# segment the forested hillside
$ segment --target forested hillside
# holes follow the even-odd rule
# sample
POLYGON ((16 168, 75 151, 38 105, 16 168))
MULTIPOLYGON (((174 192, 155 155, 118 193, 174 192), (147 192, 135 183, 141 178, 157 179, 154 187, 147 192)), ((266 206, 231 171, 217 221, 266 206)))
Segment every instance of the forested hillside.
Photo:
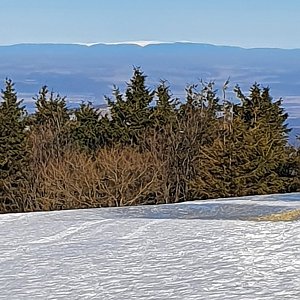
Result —
POLYGON ((90 103, 82 103, 78 109, 68 109, 65 98, 42 87, 35 99, 36 107, 35 113, 30 115, 26 112, 11 80, 6 80, 2 92, 2 101, 0 105, 0 212, 15 212, 148 204, 172 203, 198 199, 298 191, 300 187, 299 176, 299 150, 288 145, 287 140, 289 130, 286 121, 288 116, 282 107, 282 100, 272 100, 269 89, 255 83, 245 92, 238 85, 234 89, 236 97, 232 100, 227 100, 228 82, 218 88, 211 82, 188 86, 186 90, 186 99, 182 103, 173 97, 166 81, 160 82, 154 91, 148 88, 145 75, 139 68, 135 68, 125 90, 114 89, 112 97, 106 98, 110 113, 102 117, 90 103))

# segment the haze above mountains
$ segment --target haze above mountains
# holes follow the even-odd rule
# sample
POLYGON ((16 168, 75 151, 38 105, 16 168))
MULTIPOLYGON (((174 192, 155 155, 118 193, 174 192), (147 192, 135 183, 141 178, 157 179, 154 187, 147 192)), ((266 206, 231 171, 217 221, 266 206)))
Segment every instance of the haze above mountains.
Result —
POLYGON ((104 95, 110 95, 114 84, 118 86, 123 90, 131 76, 133 66, 140 66, 148 77, 148 84, 150 88, 155 88, 161 79, 168 80, 174 96, 184 99, 185 95, 185 88, 188 84, 199 83, 200 79, 207 81, 215 81, 217 88, 221 88, 223 83, 230 77, 231 87, 239 83, 245 93, 254 82, 271 87, 271 95, 275 98, 283 97, 283 104, 290 116, 289 122, 292 127, 297 128, 300 124, 300 49, 253 48, 247 49, 238 47, 182 42, 170 43, 148 42, 134 42, 110 44, 21 44, 6 46, 0 46, 0 78, 4 79, 9 76, 15 83, 19 96, 23 98, 28 109, 32 111, 34 107, 32 98, 43 85, 47 85, 49 89, 67 96, 69 106, 75 106, 83 100, 93 101, 96 105, 104 102, 104 95))

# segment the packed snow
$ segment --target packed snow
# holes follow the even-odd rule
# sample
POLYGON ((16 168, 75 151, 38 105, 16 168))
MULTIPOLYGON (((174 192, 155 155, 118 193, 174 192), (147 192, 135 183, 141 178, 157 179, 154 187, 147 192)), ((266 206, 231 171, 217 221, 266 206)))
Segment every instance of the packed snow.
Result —
POLYGON ((253 217, 300 208, 300 194, 259 196, 203 201, 199 201, 167 205, 119 208, 103 208, 97 209, 0 215, 0 299, 117 299, 277 299, 300 299, 300 221, 284 222, 264 222, 248 221, 253 217))

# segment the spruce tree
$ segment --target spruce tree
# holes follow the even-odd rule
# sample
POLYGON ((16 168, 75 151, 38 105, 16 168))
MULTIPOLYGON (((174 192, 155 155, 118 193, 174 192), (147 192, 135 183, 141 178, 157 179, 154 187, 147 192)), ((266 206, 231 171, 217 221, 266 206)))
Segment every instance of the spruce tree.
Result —
POLYGON ((197 165, 197 161, 200 155, 200 151, 204 145, 209 145, 214 141, 216 134, 217 122, 216 115, 219 109, 218 102, 219 100, 213 88, 213 83, 206 84, 204 82, 199 92, 196 85, 191 86, 187 88, 187 102, 181 105, 177 114, 177 124, 166 131, 163 143, 167 143, 165 152, 165 156, 168 180, 167 184, 170 188, 170 193, 173 197, 175 202, 184 201, 193 197, 194 193, 193 188, 191 184, 195 179, 198 173, 197 165))
MULTIPOLYGON (((191 188, 193 191, 193 196, 197 198, 211 198, 235 196, 247 194, 246 183, 243 177, 247 172, 246 167, 249 161, 246 142, 245 141, 247 133, 245 125, 239 116, 233 114, 230 108, 227 110, 229 103, 224 103, 226 106, 224 113, 218 120, 214 127, 216 131, 215 137, 212 143, 203 145, 199 150, 199 154, 196 165, 197 171, 197 175, 191 182, 191 188)), ((234 107, 233 102, 230 107, 234 107)))
POLYGON ((5 84, 5 89, 1 91, 2 95, 2 101, 0 104, 0 208, 10 211, 17 211, 24 210, 24 206, 22 194, 22 188, 26 180, 28 173, 28 152, 26 146, 25 119, 26 114, 23 106, 21 106, 22 102, 18 100, 16 92, 14 88, 14 84, 11 79, 6 79, 5 84))
POLYGON ((40 137, 41 141, 40 147, 42 156, 46 159, 50 155, 60 157, 63 153, 64 147, 68 145, 70 140, 70 117, 71 113, 66 106, 66 98, 52 92, 49 94, 48 86, 43 86, 36 97, 34 98, 36 107, 35 113, 31 116, 30 125, 31 130, 35 131, 36 135, 40 137))
POLYGON ((287 134, 289 130, 286 123, 287 115, 281 106, 281 100, 273 101, 270 96, 268 88, 261 88, 258 84, 254 84, 250 90, 249 96, 245 96, 238 86, 235 90, 241 104, 231 104, 231 114, 229 119, 225 113, 222 118, 219 118, 218 131, 218 135, 211 146, 205 144, 200 153, 201 153, 198 165, 199 175, 196 181, 193 185, 200 193, 198 197, 235 196, 281 192, 285 190, 288 182, 286 176, 280 171, 285 163, 287 158, 286 154, 287 134))
POLYGON ((151 127, 151 110, 149 106, 153 99, 154 93, 147 88, 145 83, 146 77, 142 71, 138 68, 134 68, 134 72, 132 77, 127 85, 127 88, 124 95, 119 92, 121 91, 117 88, 114 89, 114 101, 106 97, 111 114, 111 122, 114 134, 114 141, 127 144, 138 144, 139 138, 147 128, 151 127))
POLYGON ((268 123, 270 128, 272 127, 274 134, 278 134, 279 138, 278 142, 286 144, 287 140, 287 134, 291 131, 289 130, 286 122, 288 115, 282 107, 282 99, 273 102, 273 98, 270 95, 270 91, 268 87, 261 88, 259 84, 255 83, 250 89, 249 97, 247 97, 243 94, 239 86, 236 86, 235 90, 237 97, 240 101, 241 105, 236 107, 240 115, 249 129, 254 128, 261 123, 268 123))
POLYGON ((34 115, 34 125, 49 125, 54 128, 60 129, 69 121, 70 117, 70 113, 66 105, 66 98, 62 97, 58 94, 55 95, 52 91, 49 96, 49 93, 47 86, 43 86, 40 90, 38 96, 33 100, 36 100, 36 111, 34 115))
POLYGON ((196 139, 199 145, 211 144, 216 136, 216 130, 217 116, 220 112, 220 106, 219 102, 220 100, 218 96, 214 86, 214 82, 205 83, 201 81, 201 88, 202 89, 198 90, 198 85, 193 85, 189 86, 186 90, 187 98, 186 102, 180 106, 179 113, 178 115, 183 127, 187 127, 194 130, 193 135, 190 139, 196 139))
POLYGON ((249 157, 252 167, 250 167, 251 174, 256 174, 257 189, 268 192, 272 186, 274 191, 280 191, 283 187, 284 178, 279 177, 279 169, 286 159, 286 149, 289 129, 286 122, 288 116, 282 107, 282 98, 274 102, 270 95, 269 88, 261 88, 259 84, 255 84, 251 87, 249 97, 245 96, 237 86, 236 93, 242 104, 237 111, 246 124, 248 131, 248 137, 256 147, 254 149, 250 142, 249 147, 251 148, 249 157))
POLYGON ((105 117, 100 116, 94 107, 89 103, 82 103, 78 109, 76 109, 74 113, 75 117, 74 125, 72 127, 71 134, 73 142, 81 148, 87 150, 94 151, 103 146, 108 144, 109 120, 105 117))
POLYGON ((172 98, 172 95, 169 87, 164 80, 159 85, 156 90, 156 97, 157 95, 156 105, 153 109, 153 113, 151 117, 153 120, 155 126, 158 130, 162 128, 164 126, 168 124, 175 124, 177 116, 177 107, 180 101, 176 98, 172 98))

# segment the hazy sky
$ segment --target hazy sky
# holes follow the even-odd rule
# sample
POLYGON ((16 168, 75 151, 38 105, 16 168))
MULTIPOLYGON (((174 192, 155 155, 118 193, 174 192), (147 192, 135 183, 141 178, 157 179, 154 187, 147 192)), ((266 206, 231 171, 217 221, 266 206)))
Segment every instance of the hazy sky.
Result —
POLYGON ((114 42, 144 40, 167 41, 187 41, 240 46, 247 47, 267 47, 300 48, 300 0, 156 0, 0 0, 0 44, 11 44, 28 42, 33 43, 57 42, 62 43, 73 43, 114 42))

